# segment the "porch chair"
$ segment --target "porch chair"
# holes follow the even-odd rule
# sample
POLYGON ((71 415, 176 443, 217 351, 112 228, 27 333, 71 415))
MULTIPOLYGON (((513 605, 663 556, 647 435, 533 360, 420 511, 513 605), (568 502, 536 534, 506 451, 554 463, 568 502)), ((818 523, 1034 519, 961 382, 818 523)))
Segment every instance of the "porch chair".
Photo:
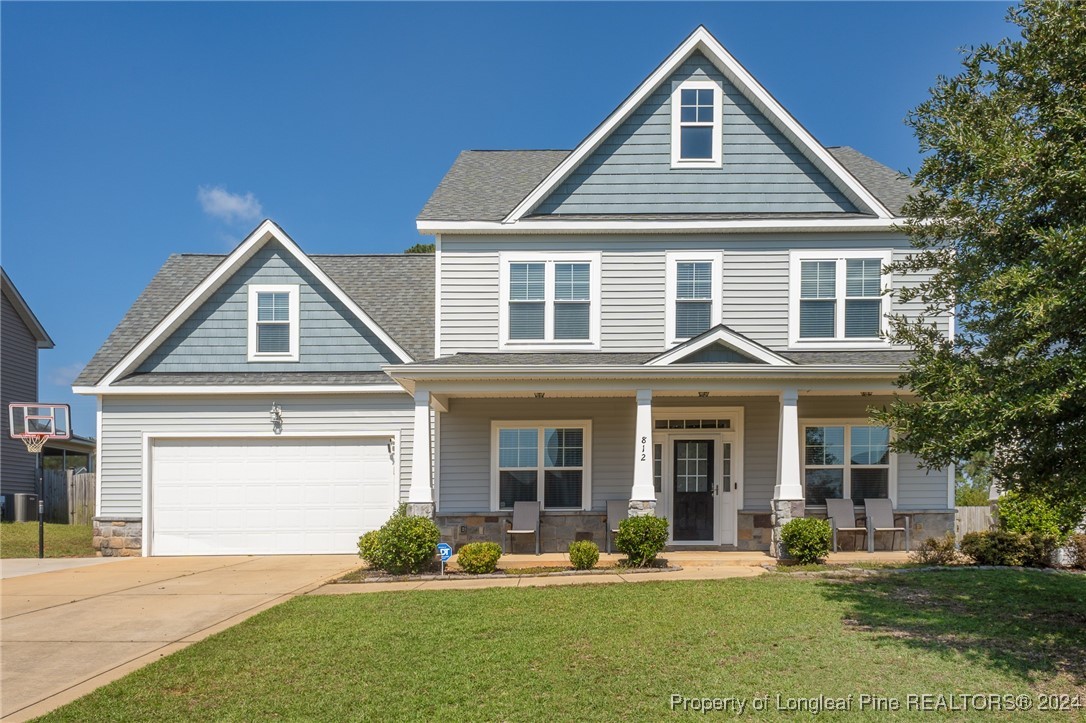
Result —
MULTIPOLYGON (((508 527, 505 531, 506 537, 513 535, 531 534, 535 536, 536 555, 540 555, 540 502, 519 501, 514 503, 512 521, 506 520, 508 527)), ((502 547, 508 552, 508 543, 502 547)))
MULTIPOLYGON (((854 503, 851 499, 826 499, 827 513, 832 529, 833 552, 838 552, 838 532, 851 532, 854 536, 854 549, 859 549, 855 542, 859 535, 867 536, 868 531, 866 526, 859 526, 856 519, 854 503)), ((861 520, 865 518, 861 516, 861 520)))
POLYGON ((607 547, 607 553, 611 554, 612 535, 618 533, 620 523, 628 517, 629 507, 629 503, 626 499, 607 500, 607 529, 606 533, 607 547))
POLYGON ((910 516, 893 512, 891 500, 884 498, 864 499, 865 510, 868 529, 868 552, 873 554, 875 533, 882 531, 893 531, 891 550, 896 546, 896 532, 904 532, 906 552, 910 551, 910 516), (900 518, 904 518, 905 522, 904 527, 898 526, 896 521, 900 518))

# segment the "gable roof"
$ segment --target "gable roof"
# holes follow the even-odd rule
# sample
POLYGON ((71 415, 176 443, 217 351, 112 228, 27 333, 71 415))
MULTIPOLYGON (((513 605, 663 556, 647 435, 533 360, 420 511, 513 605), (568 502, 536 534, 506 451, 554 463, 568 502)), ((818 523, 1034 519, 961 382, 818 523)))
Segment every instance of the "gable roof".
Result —
POLYGON ((697 352, 718 344, 725 346, 756 363, 764 363, 774 365, 793 365, 793 361, 779 354, 722 324, 718 324, 699 335, 681 343, 645 362, 645 364, 653 366, 663 366, 679 362, 697 352))
POLYGON ((54 348, 55 344, 11 280, 6 271, 0 268, 0 291, 9 301, 14 309, 30 332, 36 343, 38 349, 49 349, 54 348))
MULTIPOLYGON (((500 222, 569 155, 570 151, 551 150, 490 151, 469 150, 461 152, 418 216, 418 221, 481 221, 500 222)), ((837 146, 826 149, 894 214, 900 216, 901 205, 912 191, 912 183, 906 176, 847 146, 837 146)), ((607 215, 612 219, 646 220, 690 218, 710 219, 790 217, 794 214, 640 214, 623 216, 607 215)), ((862 214, 842 213, 806 214, 804 217, 869 218, 862 214)))
MULTIPOLYGON (((308 257, 325 277, 348 297, 350 304, 363 310, 371 324, 393 339, 398 346, 413 359, 427 358, 433 354, 433 291, 434 257, 427 254, 399 255, 316 255, 308 257)), ((92 386, 97 384, 153 333, 231 255, 177 254, 170 257, 144 290, 74 382, 74 386, 92 386)), ((151 375, 140 375, 146 382, 151 375)))

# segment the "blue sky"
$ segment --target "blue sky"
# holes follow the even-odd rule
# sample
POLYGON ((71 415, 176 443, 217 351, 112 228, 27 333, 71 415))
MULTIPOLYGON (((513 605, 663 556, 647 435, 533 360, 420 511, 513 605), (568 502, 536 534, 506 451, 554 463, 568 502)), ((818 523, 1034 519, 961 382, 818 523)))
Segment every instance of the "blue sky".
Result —
POLYGON ((171 252, 227 252, 264 216, 277 220, 306 251, 318 253, 398 252, 419 241, 413 219, 461 148, 571 148, 581 140, 698 24, 704 24, 819 140, 828 145, 850 145, 901 171, 918 167, 918 147, 901 119, 921 101, 937 75, 957 73, 960 47, 999 39, 1015 29, 1005 23, 1006 3, 568 3, 508 4, 248 3, 7 3, 0 6, 0 175, 0 252, 4 266, 58 345, 41 353, 41 400, 73 403, 75 432, 94 435, 94 403, 71 394, 69 383, 171 252))

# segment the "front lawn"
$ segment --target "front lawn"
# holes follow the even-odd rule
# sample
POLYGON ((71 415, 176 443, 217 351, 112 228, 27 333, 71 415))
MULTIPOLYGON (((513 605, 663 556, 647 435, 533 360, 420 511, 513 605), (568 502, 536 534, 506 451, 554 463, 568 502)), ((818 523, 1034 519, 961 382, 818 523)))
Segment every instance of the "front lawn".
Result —
MULTIPOLYGON (((93 557, 96 553, 92 546, 92 526, 45 523, 44 528, 44 557, 93 557)), ((0 558, 36 558, 38 554, 38 522, 8 522, 0 523, 0 558)))
MULTIPOLYGON (((867 576, 846 582, 778 576, 723 580, 299 597, 113 683, 51 714, 46 720, 534 720, 656 720, 670 715, 671 695, 768 700, 768 711, 745 714, 755 720, 788 716, 776 711, 777 699, 855 696, 851 713, 823 712, 819 718, 883 717, 858 712, 860 694, 893 697, 905 704, 907 694, 1062 693, 1086 696, 1086 577, 1021 571, 962 570, 867 576)), ((904 712, 902 718, 962 717, 962 712, 904 712)), ((1035 709, 1026 714, 1000 714, 999 719, 1040 717, 1035 709)))

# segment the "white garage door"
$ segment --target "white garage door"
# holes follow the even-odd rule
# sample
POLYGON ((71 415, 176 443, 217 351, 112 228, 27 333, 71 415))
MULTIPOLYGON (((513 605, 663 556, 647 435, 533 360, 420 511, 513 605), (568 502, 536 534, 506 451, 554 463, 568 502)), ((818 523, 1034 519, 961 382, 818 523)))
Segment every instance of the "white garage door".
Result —
POLYGON ((262 438, 258 439, 159 439, 153 443, 150 487, 152 512, 150 553, 159 555, 291 554, 356 553, 359 534, 380 527, 395 509, 399 493, 387 439, 262 438))

